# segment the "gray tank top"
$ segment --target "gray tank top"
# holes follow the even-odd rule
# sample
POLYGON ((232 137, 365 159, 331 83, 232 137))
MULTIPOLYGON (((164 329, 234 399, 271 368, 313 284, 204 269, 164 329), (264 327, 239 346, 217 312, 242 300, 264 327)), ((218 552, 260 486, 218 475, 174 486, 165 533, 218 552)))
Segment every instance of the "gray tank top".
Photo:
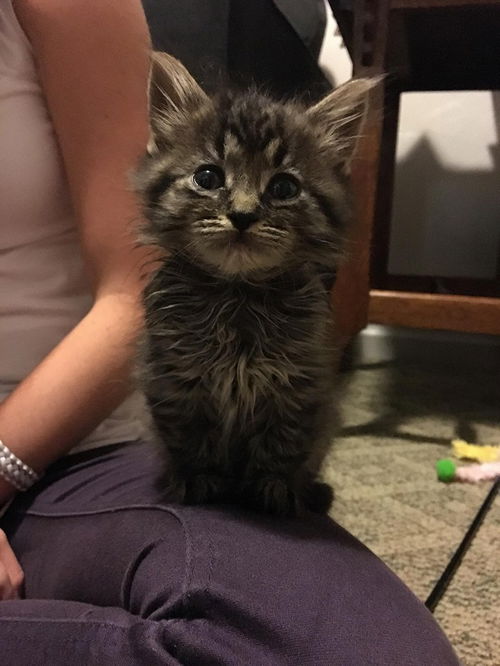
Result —
MULTIPOLYGON (((60 154, 37 74, 30 43, 18 22, 10 0, 1 0, 0 5, 0 402, 12 391, 80 320, 92 305, 91 293, 85 277, 82 255, 60 154)), ((71 452, 139 438, 143 435, 143 402, 139 395, 133 394, 88 437, 71 452)))

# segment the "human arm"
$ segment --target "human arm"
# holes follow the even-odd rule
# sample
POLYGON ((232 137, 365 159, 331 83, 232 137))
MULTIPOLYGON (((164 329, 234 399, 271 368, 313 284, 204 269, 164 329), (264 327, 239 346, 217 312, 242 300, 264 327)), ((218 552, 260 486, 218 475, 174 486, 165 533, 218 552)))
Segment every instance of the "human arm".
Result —
POLYGON ((0 600, 14 599, 19 597, 24 579, 23 571, 8 542, 4 531, 0 529, 0 600))
MULTIPOLYGON (((147 79, 149 67, 149 36, 139 0, 111 0, 89 3, 85 0, 16 0, 14 6, 19 20, 32 44, 45 96, 63 158, 94 300, 88 313, 0 406, 0 437, 16 455, 39 473, 94 429, 127 396, 135 342, 141 319, 140 294, 146 260, 143 252, 134 246, 133 224, 140 216, 135 196, 129 190, 127 175, 144 149, 147 141, 147 79)), ((0 504, 14 493, 8 483, 0 482, 0 504)))

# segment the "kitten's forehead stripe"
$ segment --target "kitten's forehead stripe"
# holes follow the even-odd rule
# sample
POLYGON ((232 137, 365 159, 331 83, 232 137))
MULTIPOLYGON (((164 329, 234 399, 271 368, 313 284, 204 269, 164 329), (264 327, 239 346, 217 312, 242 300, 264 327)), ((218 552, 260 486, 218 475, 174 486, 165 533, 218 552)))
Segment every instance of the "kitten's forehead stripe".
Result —
POLYGON ((218 119, 213 136, 213 145, 217 156, 222 162, 226 159, 228 154, 242 149, 251 153, 263 153, 266 158, 273 168, 278 168, 289 154, 289 148, 284 140, 286 120, 279 108, 257 95, 253 97, 236 98, 220 97, 217 107, 217 113, 218 119))
POLYGON ((216 153, 219 159, 223 162, 225 155, 225 140, 227 127, 226 124, 226 119, 222 118, 216 130, 214 145, 216 153))
POLYGON ((279 142, 276 149, 273 157, 272 158, 272 164, 275 169, 279 167, 284 161, 288 154, 288 150, 284 142, 279 142))
POLYGON ((229 131, 227 131, 225 135, 223 148, 224 158, 225 160, 229 154, 234 153, 240 153, 239 149, 240 145, 241 145, 237 139, 234 134, 229 131))
POLYGON ((267 159, 271 162, 273 161, 273 157, 280 143, 280 139, 276 137, 274 137, 268 144, 265 149, 264 154, 267 159))
POLYGON ((228 130, 236 139, 241 146, 251 151, 257 151, 264 152, 270 143, 281 136, 283 131, 281 119, 277 116, 273 116, 266 110, 260 106, 253 105, 248 100, 243 106, 231 110, 228 120, 228 130))
POLYGON ((237 124, 233 122, 229 122, 228 127, 228 133, 236 139, 241 146, 245 146, 246 142, 245 138, 240 128, 237 124))

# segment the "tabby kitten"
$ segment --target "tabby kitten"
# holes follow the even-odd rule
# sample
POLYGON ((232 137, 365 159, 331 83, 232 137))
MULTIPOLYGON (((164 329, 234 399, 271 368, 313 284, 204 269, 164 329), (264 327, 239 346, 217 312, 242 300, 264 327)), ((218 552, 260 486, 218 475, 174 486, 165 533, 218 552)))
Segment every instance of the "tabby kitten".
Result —
POLYGON ((327 512, 331 502, 331 489, 315 480, 332 434, 333 353, 329 294, 323 280, 334 272, 342 250, 342 238, 350 214, 345 177, 364 113, 370 82, 357 79, 336 90, 310 109, 295 103, 278 103, 255 91, 208 97, 179 62, 162 53, 154 55, 150 85, 151 139, 137 178, 147 221, 143 238, 166 252, 144 293, 145 331, 142 349, 142 384, 167 461, 162 481, 168 500, 186 503, 231 502, 272 513, 292 516, 308 510, 327 512))

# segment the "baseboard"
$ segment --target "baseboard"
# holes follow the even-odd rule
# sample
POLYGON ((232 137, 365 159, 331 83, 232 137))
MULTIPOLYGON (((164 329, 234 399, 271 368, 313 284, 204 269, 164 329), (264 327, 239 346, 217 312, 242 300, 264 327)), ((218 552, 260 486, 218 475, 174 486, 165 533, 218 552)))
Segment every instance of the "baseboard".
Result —
POLYGON ((390 327, 378 325, 369 325, 359 335, 354 344, 354 359, 356 364, 395 361, 429 362, 441 365, 477 368, 478 366, 487 367, 492 371, 496 369, 500 374, 500 336, 496 336, 416 329, 390 327))

